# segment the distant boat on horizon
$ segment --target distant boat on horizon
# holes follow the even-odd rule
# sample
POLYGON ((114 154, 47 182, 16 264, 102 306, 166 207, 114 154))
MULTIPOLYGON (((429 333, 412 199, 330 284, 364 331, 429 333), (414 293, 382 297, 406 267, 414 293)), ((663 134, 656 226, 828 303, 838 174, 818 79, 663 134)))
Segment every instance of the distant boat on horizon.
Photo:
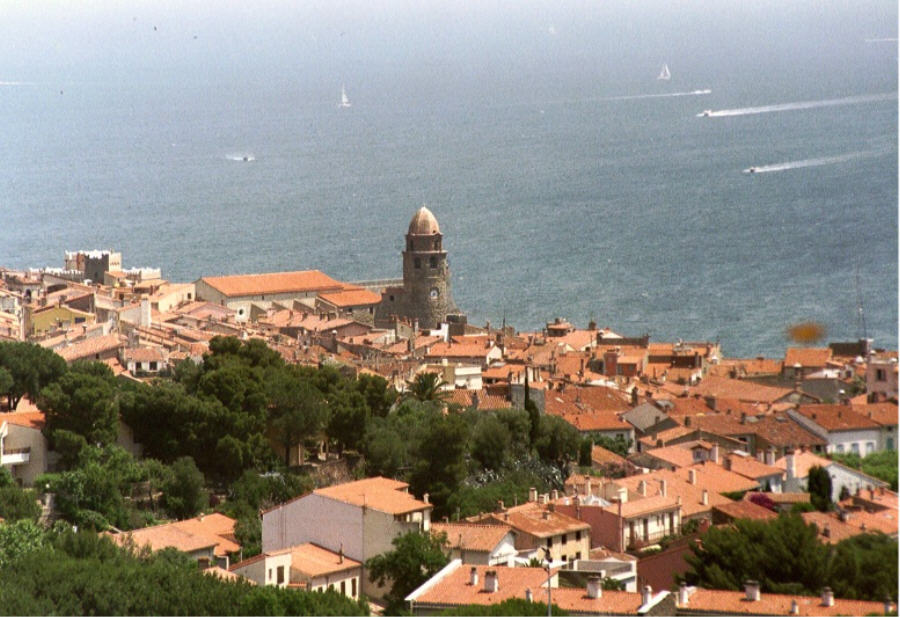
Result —
POLYGON ((657 78, 659 80, 671 80, 671 74, 667 65, 668 64, 664 64, 657 78))
POLYGON ((344 108, 348 108, 352 106, 352 105, 346 92, 346 90, 342 83, 341 96, 341 100, 337 107, 344 108))

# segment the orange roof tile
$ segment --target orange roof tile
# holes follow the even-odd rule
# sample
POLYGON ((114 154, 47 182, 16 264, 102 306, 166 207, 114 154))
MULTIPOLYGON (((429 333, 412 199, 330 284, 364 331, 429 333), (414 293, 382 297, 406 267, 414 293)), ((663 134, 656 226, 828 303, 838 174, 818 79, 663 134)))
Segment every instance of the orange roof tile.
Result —
POLYGON ((759 601, 747 601, 745 593, 740 591, 710 590, 698 588, 691 593, 686 606, 678 605, 679 609, 702 611, 728 615, 748 614, 755 615, 789 615, 793 599, 798 603, 799 615, 821 616, 832 615, 850 615, 883 614, 884 610, 883 603, 877 602, 839 599, 835 598, 833 607, 822 606, 821 597, 802 596, 762 593, 759 601))
MULTIPOLYGON (((580 588, 561 588, 551 589, 551 601, 561 609, 574 614, 603 615, 638 615, 638 609, 642 606, 642 594, 634 592, 603 590, 600 598, 592 599, 587 594, 586 589, 580 588)), ((547 590, 542 588, 538 590, 533 590, 535 602, 546 605, 547 590)))
POLYGON ((788 368, 797 365, 809 368, 820 367, 824 367, 831 358, 833 353, 831 348, 804 348, 790 347, 786 350, 784 362, 784 367, 788 368))
POLYGON ((882 402, 880 403, 872 403, 850 404, 854 411, 873 420, 875 422, 883 426, 898 426, 898 404, 891 402, 882 402))
POLYGON ((93 359, 94 355, 117 349, 123 345, 117 334, 110 334, 102 336, 96 337, 91 337, 55 351, 68 362, 72 362, 79 359, 93 359))
POLYGON ((547 581, 547 572, 541 568, 527 567, 512 568, 500 566, 470 566, 458 566, 437 583, 416 598, 416 604, 452 606, 473 604, 482 605, 496 604, 512 598, 524 598, 526 587, 535 592, 547 581), (487 570, 496 570, 498 578, 498 588, 496 592, 485 591, 484 578, 487 570), (474 567, 478 575, 479 585, 470 585, 470 569, 474 567))
POLYGON ((367 306, 377 304, 381 301, 381 295, 362 288, 357 287, 347 286, 344 290, 337 292, 322 293, 318 296, 326 302, 340 308, 358 306, 367 306))
POLYGON ((467 523, 433 523, 430 528, 434 534, 445 533, 447 537, 447 546, 454 549, 489 552, 494 550, 507 534, 513 530, 507 525, 491 525, 467 523))
POLYGON ((352 559, 311 543, 308 543, 291 547, 292 563, 291 568, 303 575, 310 577, 317 577, 361 567, 361 562, 352 559))
POLYGON ((208 277, 203 277, 201 280, 227 297, 233 297, 270 294, 292 293, 341 291, 344 287, 342 283, 317 270, 302 271, 208 277))
POLYGON ((741 500, 714 506, 714 510, 718 510, 733 519, 771 520, 779 516, 773 511, 747 500, 741 500))
POLYGON ((796 412, 811 420, 829 432, 880 428, 879 424, 872 419, 853 410, 852 406, 840 404, 817 404, 813 405, 801 405, 796 408, 796 412))
POLYGON ((43 412, 39 411, 16 411, 0 415, 0 423, 5 422, 19 426, 39 430, 43 428, 45 424, 45 417, 43 412))
POLYGON ((561 513, 537 508, 537 504, 524 504, 518 508, 511 508, 503 513, 495 513, 487 515, 481 522, 492 521, 499 524, 508 525, 518 531, 540 538, 545 538, 571 532, 589 530, 591 525, 561 513))
POLYGON ((320 495, 357 506, 365 506, 380 511, 395 514, 401 514, 433 508, 430 504, 417 500, 405 490, 410 486, 406 483, 382 477, 373 477, 314 490, 315 494, 320 495))
POLYGON ((714 396, 725 399, 737 399, 742 401, 753 402, 771 403, 791 393, 793 389, 760 385, 749 381, 712 376, 708 376, 692 389, 693 391, 703 396, 714 396))

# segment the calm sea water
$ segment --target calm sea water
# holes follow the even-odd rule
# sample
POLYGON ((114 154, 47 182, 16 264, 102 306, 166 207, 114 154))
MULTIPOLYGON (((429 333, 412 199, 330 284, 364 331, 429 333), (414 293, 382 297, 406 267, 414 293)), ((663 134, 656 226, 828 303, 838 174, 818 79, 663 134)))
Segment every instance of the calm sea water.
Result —
MULTIPOLYGON (((265 71, 233 54, 220 61, 112 69, 109 64, 43 68, 30 75, 26 64, 0 70, 0 88, 0 264, 12 267, 61 266, 64 249, 111 248, 122 251, 125 266, 158 265, 170 280, 189 280, 216 274, 316 268, 343 280, 398 276, 405 225, 419 205, 428 204, 439 220, 450 255, 454 298, 474 323, 507 321, 521 329, 535 328, 559 314, 583 326, 590 318, 625 334, 649 332, 654 339, 719 339, 728 355, 782 354, 786 325, 811 318, 827 325, 830 340, 851 340, 863 333, 856 313, 858 294, 865 310, 866 333, 882 346, 897 348, 897 43, 866 42, 866 38, 896 37, 896 6, 796 3, 779 13, 737 7, 712 15, 696 5, 683 20, 673 8, 649 23, 625 3, 544 19, 532 14, 505 39, 522 53, 487 44, 476 55, 465 39, 437 43, 415 28, 397 26, 397 36, 415 34, 405 54, 383 54, 360 43, 338 61, 268 62, 265 71), (817 104, 757 113, 745 110, 800 102, 817 104), (336 108, 343 81, 354 107, 336 108), (669 63, 672 80, 655 80, 663 62, 669 63), (697 118, 705 109, 746 111, 697 118), (669 95, 709 89, 709 94, 669 95)), ((488 19, 477 39, 491 41, 494 22, 488 19)))

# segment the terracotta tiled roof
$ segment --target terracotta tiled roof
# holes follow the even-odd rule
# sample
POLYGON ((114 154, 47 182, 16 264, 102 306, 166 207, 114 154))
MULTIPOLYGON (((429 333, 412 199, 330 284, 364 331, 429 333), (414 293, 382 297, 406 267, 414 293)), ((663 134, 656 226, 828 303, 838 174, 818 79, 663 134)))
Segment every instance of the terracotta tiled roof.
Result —
POLYGON ((751 457, 732 454, 725 456, 730 464, 732 472, 750 479, 759 480, 768 476, 783 474, 783 470, 779 468, 764 464, 751 457))
POLYGON ((344 290, 337 292, 322 293, 318 296, 326 302, 340 308, 358 306, 367 306, 377 304, 381 301, 381 295, 362 288, 348 286, 344 290))
POLYGON ((0 423, 5 422, 19 426, 39 430, 43 428, 45 424, 45 417, 43 412, 39 411, 17 411, 0 415, 0 423))
POLYGON ((750 501, 741 500, 714 506, 714 510, 718 510, 733 519, 771 520, 778 517, 775 512, 750 501))
POLYGON ((496 604, 508 599, 525 597, 525 589, 530 588, 534 594, 547 581, 547 573, 542 568, 526 567, 511 568, 500 566, 460 566, 451 571, 441 580, 416 598, 416 604, 451 606, 474 604, 481 605, 496 604), (485 572, 489 570, 497 571, 498 587, 496 592, 486 591, 484 585, 485 572), (478 575, 478 585, 470 585, 470 569, 474 567, 478 575))
POLYGON ((454 549, 489 552, 493 551, 512 529, 507 525, 483 525, 467 523, 432 523, 431 528, 433 533, 445 533, 447 537, 447 546, 454 549))
MULTIPOLYGON (((830 460, 816 455, 807 451, 805 452, 794 452, 794 463, 797 478, 807 478, 810 468, 817 466, 825 468, 833 463, 830 460)), ((787 470, 787 456, 778 459, 775 463, 776 467, 787 470)))
POLYGON ((79 359, 93 359, 95 355, 117 349, 122 346, 122 342, 117 334, 110 334, 102 336, 88 338, 84 340, 66 347, 56 350, 61 357, 68 362, 72 362, 79 359))
POLYGON ((627 464, 627 460, 623 457, 601 446, 593 445, 591 452, 591 458, 592 462, 603 465, 604 464, 616 464, 623 465, 627 464))
POLYGON ((300 293, 316 291, 325 292, 342 290, 345 285, 317 270, 302 271, 209 277, 203 277, 201 280, 227 297, 235 297, 255 295, 291 293, 300 293))
POLYGON ((805 428, 785 413, 777 413, 759 418, 757 422, 748 425, 754 434, 775 446, 784 447, 791 446, 795 447, 804 446, 809 447, 826 445, 826 441, 805 428))
POLYGON ((135 530, 128 532, 110 535, 111 539, 118 544, 123 545, 131 539, 137 546, 148 546, 154 551, 170 547, 186 552, 190 552, 214 546, 214 555, 221 556, 240 550, 240 546, 234 539, 234 530, 235 520, 218 513, 215 513, 182 521, 135 530))
POLYGON ((235 573, 218 566, 214 566, 203 570, 204 574, 217 577, 223 580, 233 582, 244 581, 253 585, 257 583, 249 579, 246 579, 235 573))
POLYGON ((835 512, 821 512, 813 511, 801 513, 804 521, 809 524, 815 524, 818 530, 820 542, 834 544, 851 537, 865 533, 879 532, 897 537, 898 529, 897 511, 885 511, 878 513, 870 513, 863 511, 850 512, 846 521, 842 521, 839 514, 835 512))
POLYGON ((693 391, 704 396, 713 396, 724 399, 735 399, 750 402, 772 403, 792 392, 791 388, 783 388, 760 385, 749 381, 712 376, 707 376, 701 383, 694 387, 693 391))
POLYGON ((535 504, 525 504, 525 507, 513 508, 504 513, 496 513, 488 515, 482 522, 488 522, 508 525, 515 530, 540 538, 545 538, 571 532, 589 530, 591 525, 559 512, 553 512, 537 508, 535 504))
POLYGON ((433 344, 429 350, 425 355, 426 358, 486 358, 493 348, 485 344, 469 343, 448 343, 438 342, 433 344))
MULTIPOLYGON (((621 505, 622 518, 626 519, 632 517, 645 515, 650 513, 671 510, 679 506, 677 502, 677 497, 667 493, 667 497, 657 494, 652 496, 638 497, 629 500, 621 505)), ((619 504, 615 503, 603 509, 612 514, 618 515, 619 511, 619 504)))
POLYGON ((730 377, 734 374, 738 376, 776 375, 780 373, 782 369, 782 361, 778 360, 759 357, 760 358, 740 359, 723 359, 716 365, 709 365, 707 374, 724 377, 730 377))
POLYGON ((898 426, 898 404, 889 402, 876 403, 850 404, 854 411, 873 420, 875 422, 883 426, 898 426))
POLYGON ((654 457, 675 467, 689 466, 694 464, 693 451, 689 448, 685 448, 683 444, 657 448, 643 451, 648 455, 654 457))
POLYGON ((796 412, 811 420, 829 432, 880 428, 879 424, 873 420, 853 410, 852 406, 840 404, 819 404, 815 405, 802 405, 796 408, 796 412))
POLYGON ((802 596, 762 593, 759 601, 748 601, 744 592, 736 591, 697 589, 690 595, 686 606, 678 605, 679 609, 702 611, 718 614, 731 615, 747 614, 756 615, 790 615, 792 600, 797 602, 800 615, 818 616, 831 615, 852 615, 883 614, 884 609, 883 603, 866 601, 835 599, 832 607, 823 606, 820 597, 802 596))
POLYGON ((791 347, 786 350, 784 362, 784 367, 788 368, 793 367, 798 364, 802 367, 812 368, 817 367, 824 367, 832 357, 832 352, 831 348, 801 348, 791 347))
POLYGON ((131 360, 138 362, 160 362, 164 360, 163 352, 160 348, 154 347, 141 347, 124 350, 123 355, 126 361, 131 360))
POLYGON ((292 569, 308 577, 317 577, 361 567, 361 562, 351 559, 312 543, 308 543, 291 547, 290 551, 292 556, 292 569))
MULTIPOLYGON (((593 599, 588 596, 586 590, 582 588, 564 588, 551 589, 551 599, 553 604, 572 614, 603 615, 638 615, 638 610, 642 605, 642 595, 636 592, 616 591, 603 590, 600 598, 593 599)), ((534 593, 534 601, 546 605, 546 590, 542 588, 534 593)))
POLYGON ((728 471, 721 466, 710 461, 706 461, 687 467, 678 468, 672 472, 683 480, 689 481, 691 469, 696 472, 696 482, 699 487, 708 489, 710 492, 721 493, 737 492, 753 490, 759 487, 759 482, 745 477, 737 473, 728 471))
POLYGON ((374 477, 315 490, 315 494, 327 497, 357 506, 365 506, 380 511, 393 514, 401 514, 433 508, 430 504, 418 500, 405 491, 408 487, 407 483, 380 477, 374 477))
POLYGON ((645 481, 647 497, 659 495, 660 485, 659 480, 666 480, 667 490, 667 496, 677 499, 681 497, 682 516, 686 518, 702 513, 710 511, 712 506, 728 503, 730 499, 703 485, 700 481, 695 485, 671 471, 665 470, 659 470, 646 474, 642 474, 614 480, 614 484, 628 488, 629 495, 637 494, 640 481, 645 481), (708 505, 702 505, 703 488, 707 488, 708 505))

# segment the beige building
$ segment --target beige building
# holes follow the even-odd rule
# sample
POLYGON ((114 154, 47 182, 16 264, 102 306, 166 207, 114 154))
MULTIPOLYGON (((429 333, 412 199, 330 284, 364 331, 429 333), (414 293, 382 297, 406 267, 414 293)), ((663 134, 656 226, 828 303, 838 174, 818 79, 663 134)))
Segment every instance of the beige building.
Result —
POLYGON ((19 411, 4 414, 0 423, 0 464, 8 469, 15 480, 25 486, 31 486, 37 476, 48 471, 48 445, 42 431, 45 422, 43 411, 19 411))
POLYGON ((235 310, 237 321, 249 321, 252 305, 267 310, 275 301, 288 301, 307 298, 314 298, 320 294, 330 294, 345 291, 346 285, 317 270, 210 277, 204 277, 195 282, 196 298, 218 304, 235 310))
POLYGON ((261 554, 240 562, 231 567, 230 571, 235 573, 260 585, 273 585, 281 587, 298 587, 311 591, 320 591, 333 590, 353 599, 358 599, 361 587, 362 564, 338 552, 334 552, 312 543, 308 543, 261 554))
POLYGON ((534 551, 537 558, 543 560, 548 558, 553 562, 570 562, 587 558, 590 550, 591 526, 587 523, 557 511, 555 504, 551 503, 543 507, 537 503, 531 502, 523 505, 487 515, 481 518, 480 523, 494 522, 510 526, 516 533, 515 545, 519 552, 534 551))
MULTIPOLYGON (((380 477, 374 477, 315 490, 264 512, 262 516, 262 550, 269 553, 301 544, 312 543, 334 552, 342 552, 347 557, 361 563, 374 556, 393 549, 392 539, 409 531, 429 531, 431 523, 430 516, 433 508, 425 495, 422 501, 409 494, 407 483, 380 477)), ((362 583, 362 592, 376 598, 384 592, 370 581, 364 569, 362 583)))

